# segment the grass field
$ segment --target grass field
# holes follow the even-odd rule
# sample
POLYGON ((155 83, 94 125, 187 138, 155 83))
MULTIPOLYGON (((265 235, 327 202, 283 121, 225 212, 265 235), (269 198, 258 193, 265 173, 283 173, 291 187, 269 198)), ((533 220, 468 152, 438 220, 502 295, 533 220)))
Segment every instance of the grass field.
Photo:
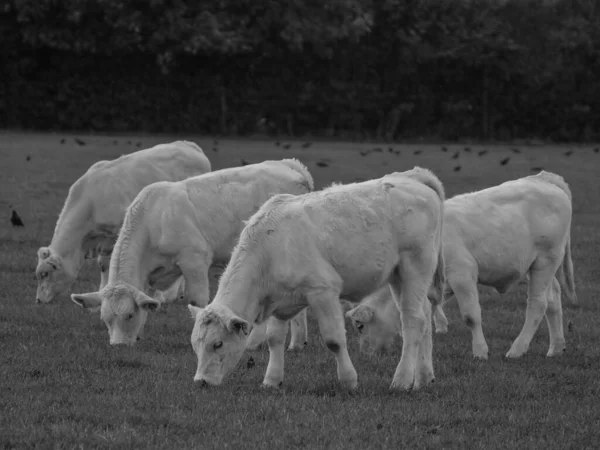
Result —
MULTIPOLYGON (((0 448, 172 448, 330 448, 334 449, 399 448, 597 448, 600 436, 600 356, 597 294, 600 290, 600 182, 600 154, 589 147, 472 145, 447 145, 447 153, 438 145, 395 145, 317 142, 304 149, 298 140, 288 150, 266 141, 221 140, 215 145, 212 138, 149 136, 80 136, 86 145, 76 144, 74 135, 4 133, 0 135, 0 361, 0 448), (436 383, 418 392, 395 394, 387 391, 401 353, 399 344, 392 356, 371 358, 359 354, 355 333, 347 323, 350 354, 359 374, 359 389, 351 394, 338 389, 334 359, 319 342, 314 319, 310 317, 310 345, 303 354, 286 353, 286 378, 281 391, 265 391, 259 387, 268 359, 267 349, 252 353, 257 365, 248 370, 246 356, 221 388, 199 389, 192 383, 196 362, 189 340, 193 323, 184 304, 172 304, 149 317, 144 338, 135 348, 109 348, 107 329, 98 316, 85 312, 66 298, 48 305, 35 305, 35 270, 37 247, 48 244, 69 186, 95 161, 116 156, 174 138, 192 139, 202 146, 216 169, 269 159, 296 156, 310 168, 318 188, 335 181, 348 182, 377 177, 418 165, 432 169, 444 183, 448 196, 489 186, 530 174, 539 167, 562 174, 571 186, 574 199, 572 242, 580 309, 564 308, 567 353, 559 359, 546 359, 548 336, 545 321, 540 327, 528 354, 519 361, 506 361, 503 357, 524 323, 525 288, 501 296, 482 291, 483 327, 492 354, 486 363, 471 358, 470 331, 461 323, 456 302, 446 307, 450 325, 448 335, 434 335, 434 364, 436 383), (26 225, 22 230, 10 227, 10 205, 14 206, 26 225), (377 147, 383 149, 364 156, 359 152, 377 147), (327 167, 316 165, 323 159, 327 167)), ((95 267, 86 269, 73 290, 81 292, 96 288, 98 277, 95 267)))

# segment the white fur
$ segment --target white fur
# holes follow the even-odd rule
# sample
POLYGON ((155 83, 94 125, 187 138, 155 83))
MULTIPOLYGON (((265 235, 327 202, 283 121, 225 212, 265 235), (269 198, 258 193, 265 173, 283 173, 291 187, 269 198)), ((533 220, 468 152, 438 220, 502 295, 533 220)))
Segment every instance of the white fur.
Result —
MULTIPOLYGON (((503 293, 527 277, 529 281, 527 316, 521 333, 514 342, 506 357, 518 357, 525 354, 544 313, 548 324, 550 342, 547 356, 561 355, 565 348, 562 320, 561 289, 572 302, 576 303, 570 250, 571 194, 566 184, 559 176, 547 172, 508 182, 478 192, 460 195, 445 202, 444 238, 443 244, 449 293, 456 296, 463 317, 471 329, 473 353, 475 357, 487 359, 488 347, 483 335, 477 287, 476 283, 494 288, 503 293), (563 273, 566 269, 566 281, 563 273)), ((383 289, 378 295, 367 298, 347 314, 359 332, 361 350, 368 353, 388 350, 398 330, 394 326, 399 315, 389 289, 383 289)), ((435 315, 437 331, 443 331, 447 322, 440 305, 435 315)))
POLYGON ((238 323, 261 324, 268 320, 267 330, 270 358, 264 381, 264 386, 278 386, 283 380, 283 348, 289 320, 309 305, 317 318, 323 340, 336 357, 339 380, 349 388, 357 387, 357 375, 347 351, 342 308, 339 297, 355 302, 389 283, 402 314, 404 344, 403 353, 392 382, 392 388, 417 389, 433 379, 431 328, 431 306, 427 298, 427 290, 435 277, 438 288, 442 288, 443 259, 441 249, 444 189, 435 175, 424 169, 416 168, 408 172, 390 174, 382 178, 354 184, 332 186, 322 191, 299 196, 278 195, 272 198, 248 221, 220 282, 214 301, 196 315, 191 341, 198 358, 195 380, 218 385, 238 361, 248 339, 238 330, 224 325, 233 318, 238 323))
MULTIPOLYGON (((245 221, 273 195, 281 193, 304 194, 313 188, 312 178, 300 161, 289 160, 269 161, 242 167, 228 168, 177 182, 158 182, 144 188, 129 207, 110 261, 109 279, 106 288, 99 292, 94 301, 99 298, 102 306, 102 315, 108 326, 111 342, 133 344, 145 320, 139 323, 139 327, 126 333, 122 332, 124 311, 134 319, 141 309, 135 307, 142 295, 136 290, 144 290, 148 284, 160 289, 172 284, 178 277, 183 276, 185 288, 184 297, 188 303, 202 307, 209 303, 209 270, 214 264, 227 264, 245 221), (123 284, 129 286, 129 294, 115 297, 113 288, 123 284)), ((74 294, 73 299, 78 303, 86 298, 74 294)))
POLYGON ((38 265, 36 271, 38 279, 37 301, 46 303, 67 292, 77 277, 85 257, 97 256, 101 271, 101 288, 106 284, 108 277, 108 269, 110 255, 128 206, 140 191, 147 185, 161 180, 174 181, 181 180, 191 176, 210 172, 211 164, 200 148, 195 143, 187 141, 174 141, 125 155, 111 161, 98 161, 72 185, 57 222, 52 240, 49 246, 40 248, 38 252, 38 265))

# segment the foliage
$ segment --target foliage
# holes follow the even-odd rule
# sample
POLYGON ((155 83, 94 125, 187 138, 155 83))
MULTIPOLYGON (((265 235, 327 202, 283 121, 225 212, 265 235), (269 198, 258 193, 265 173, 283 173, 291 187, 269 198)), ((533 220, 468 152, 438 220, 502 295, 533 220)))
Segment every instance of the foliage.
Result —
POLYGON ((338 0, 323 2, 316 0, 210 0, 199 2, 176 0, 7 0, 0 8, 0 36, 5 44, 0 50, 0 125, 30 128, 63 128, 157 130, 235 133, 264 132, 294 134, 306 133, 392 139, 410 136, 509 138, 533 136, 564 140, 590 140, 600 137, 600 82, 596 76, 600 67, 600 5, 594 0, 338 0), (74 97, 69 89, 72 84, 90 88, 74 97), (113 93, 108 103, 103 94, 108 85, 113 93))

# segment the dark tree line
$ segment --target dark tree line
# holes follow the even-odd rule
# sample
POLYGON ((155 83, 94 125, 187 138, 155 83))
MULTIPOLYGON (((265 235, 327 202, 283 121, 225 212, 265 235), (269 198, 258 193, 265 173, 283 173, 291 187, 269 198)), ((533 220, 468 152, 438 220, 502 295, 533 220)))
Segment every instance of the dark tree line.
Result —
POLYGON ((390 139, 419 136, 498 138, 538 137, 559 140, 591 140, 600 138, 600 2, 594 0, 273 0, 45 0, 4 0, 0 5, 0 126, 40 129, 129 130, 239 134, 263 132, 299 135, 306 133, 352 138, 377 138, 390 139))

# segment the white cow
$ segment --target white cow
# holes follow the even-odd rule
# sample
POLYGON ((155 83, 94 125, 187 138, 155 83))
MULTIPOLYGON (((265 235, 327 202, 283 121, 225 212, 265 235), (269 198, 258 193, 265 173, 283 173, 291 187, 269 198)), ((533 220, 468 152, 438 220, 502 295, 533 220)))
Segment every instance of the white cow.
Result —
MULTIPOLYGON (((506 355, 510 358, 517 358, 525 354, 544 314, 549 327, 549 357, 562 354, 565 348, 562 319, 561 290, 573 304, 577 304, 571 255, 570 232, 572 211, 570 190, 561 176, 543 171, 539 174, 511 181, 478 192, 465 194, 446 200, 445 206, 443 247, 449 293, 456 296, 463 319, 472 332, 472 348, 474 357, 488 359, 488 347, 483 335, 477 283, 494 288, 502 294, 528 275, 529 281, 528 303, 525 323, 521 332, 506 355)), ((361 350, 367 353, 388 350, 399 331, 396 325, 397 312, 389 289, 383 289, 346 314, 358 331, 361 350)))
POLYGON ((38 261, 36 272, 38 284, 36 301, 46 303, 50 302, 55 298, 67 293, 76 279, 86 256, 97 256, 101 274, 100 288, 107 284, 110 256, 127 208, 136 195, 146 186, 157 181, 165 180, 176 181, 211 171, 211 164, 199 146, 190 141, 175 141, 135 152, 110 161, 99 161, 92 165, 71 187, 57 222, 51 244, 38 250, 38 261))
POLYGON ((393 379, 392 388, 416 389, 433 380, 431 325, 431 306, 427 298, 427 291, 433 280, 440 302, 444 283, 443 258, 441 248, 444 191, 441 182, 429 171, 418 167, 406 172, 390 174, 382 178, 348 185, 335 185, 324 190, 300 196, 278 195, 262 206, 245 227, 220 282, 213 302, 204 309, 189 305, 195 323, 190 340, 199 360, 194 380, 204 384, 219 385, 240 359, 253 324, 269 320, 267 333, 270 357, 263 385, 279 387, 283 380, 284 343, 289 319, 309 305, 317 318, 323 340, 336 359, 338 378, 348 388, 357 387, 357 375, 347 351, 343 312, 339 297, 355 302, 384 285, 391 285, 401 317, 404 342, 402 356, 393 379))
POLYGON ((208 272, 211 265, 227 263, 246 221, 275 193, 304 194, 314 189, 313 179, 305 166, 296 159, 286 159, 278 161, 267 161, 257 164, 225 169, 177 182, 158 182, 144 188, 129 207, 111 259, 108 284, 98 292, 71 295, 72 300, 84 308, 101 306, 101 316, 108 328, 111 344, 134 344, 147 318, 147 312, 159 308, 160 302, 145 295, 142 291, 147 284, 159 289, 170 284, 179 276, 185 277, 185 300, 194 305, 205 306, 210 302, 208 272))

